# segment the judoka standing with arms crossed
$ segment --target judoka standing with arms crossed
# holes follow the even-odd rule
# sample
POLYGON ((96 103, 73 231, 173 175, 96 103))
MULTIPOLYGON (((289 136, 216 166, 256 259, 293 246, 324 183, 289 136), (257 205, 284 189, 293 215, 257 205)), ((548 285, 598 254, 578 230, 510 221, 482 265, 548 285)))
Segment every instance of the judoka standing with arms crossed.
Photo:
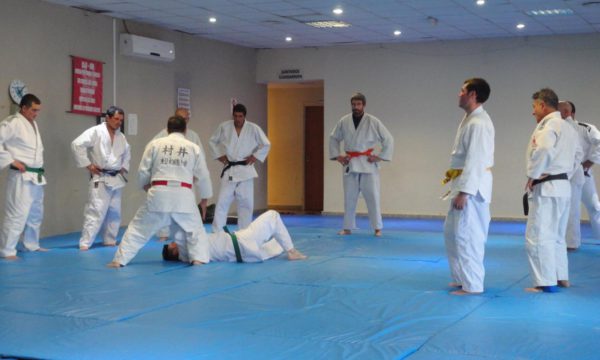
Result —
POLYGON ((112 105, 106 112, 106 121, 85 131, 72 142, 71 146, 78 167, 87 169, 90 175, 89 186, 89 198, 84 210, 84 220, 82 233, 79 243, 80 250, 85 251, 91 247, 100 229, 104 228, 103 241, 105 246, 116 246, 116 240, 121 222, 121 205, 122 189, 127 184, 124 175, 129 171, 130 153, 130 147, 124 135, 120 130, 124 115, 123 109, 112 105))
POLYGON ((138 180, 140 187, 147 191, 147 201, 140 207, 127 229, 112 262, 106 266, 119 267, 127 265, 158 229, 171 224, 175 230, 182 229, 185 233, 186 242, 190 250, 189 261, 194 264, 208 263, 210 259, 207 237, 198 208, 196 204, 192 187, 193 181, 198 185, 202 198, 212 197, 211 189, 202 187, 209 175, 205 160, 197 145, 185 139, 186 124, 184 119, 177 116, 169 118, 167 128, 169 133, 168 137, 152 140, 146 147, 139 168, 138 180))
POLYGON ((223 163, 224 167, 220 176, 221 178, 219 193, 215 209, 214 218, 212 226, 213 232, 221 231, 226 222, 229 207, 235 198, 237 202, 238 228, 242 229, 251 224, 254 201, 254 178, 259 177, 253 165, 257 160, 264 163, 270 148, 270 143, 263 131, 258 125, 246 120, 246 107, 241 104, 235 104, 232 112, 233 120, 223 122, 211 136, 209 143, 213 158, 223 163))
POLYGON ((449 196, 451 202, 444 226, 445 243, 452 281, 449 286, 461 288, 450 292, 455 295, 478 294, 484 291, 485 268, 483 263, 489 224, 491 218, 489 207, 492 195, 492 169, 494 162, 494 141, 495 131, 492 121, 482 105, 489 98, 490 88, 487 82, 480 78, 473 78, 465 81, 459 93, 459 105, 466 113, 458 128, 451 156, 450 168, 443 183, 451 181, 451 190, 449 196))
POLYGON ((533 94, 533 112, 537 125, 529 142, 526 155, 527 165, 526 173, 528 178, 526 188, 528 195, 529 212, 526 230, 526 250, 529 262, 533 286, 524 290, 531 292, 555 292, 556 286, 569 287, 568 264, 565 236, 570 207, 571 190, 569 177, 574 171, 575 156, 577 145, 577 133, 570 124, 562 119, 558 108, 558 98, 555 92, 547 87, 533 94))
POLYGON ((394 141, 392 135, 378 118, 364 112, 366 104, 366 97, 360 93, 356 93, 351 99, 352 113, 342 117, 331 132, 329 142, 329 159, 338 161, 343 167, 344 211, 344 220, 343 229, 337 234, 342 235, 349 235, 356 226, 356 209, 359 193, 363 194, 367 206, 370 222, 376 236, 381 236, 383 226, 380 205, 380 182, 378 161, 388 161, 392 160, 394 141), (381 150, 378 155, 374 153, 374 147, 381 143, 381 150), (340 151, 340 142, 344 142, 344 155, 340 151))

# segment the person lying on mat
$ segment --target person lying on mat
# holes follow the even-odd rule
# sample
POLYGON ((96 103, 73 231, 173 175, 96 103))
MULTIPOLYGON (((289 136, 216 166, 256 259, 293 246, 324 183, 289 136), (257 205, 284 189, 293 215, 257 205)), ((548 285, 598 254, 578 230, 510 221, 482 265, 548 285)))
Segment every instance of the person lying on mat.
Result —
MULTIPOLYGON (((303 260, 308 257, 295 249, 288 231, 281 219, 280 215, 277 211, 269 210, 262 214, 247 227, 231 234, 225 226, 224 231, 208 234, 210 261, 225 262, 260 262, 278 256, 285 250, 289 260, 303 260)), ((175 261, 190 262, 188 254, 188 245, 179 232, 175 237, 175 241, 163 246, 162 256, 165 261, 175 261)))

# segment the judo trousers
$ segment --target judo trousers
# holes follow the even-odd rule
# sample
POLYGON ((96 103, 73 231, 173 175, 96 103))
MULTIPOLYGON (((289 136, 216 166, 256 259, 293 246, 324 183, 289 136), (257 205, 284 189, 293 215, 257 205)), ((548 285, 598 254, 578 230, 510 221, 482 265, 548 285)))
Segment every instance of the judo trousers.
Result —
POLYGON ((485 272, 484 264, 485 244, 487 240, 490 218, 489 203, 484 201, 480 194, 476 196, 469 196, 467 203, 462 210, 453 209, 451 200, 450 207, 444 225, 444 231, 445 243, 451 277, 454 282, 461 285, 463 290, 470 292, 483 292, 485 272))
POLYGON ((367 207, 371 227, 374 229, 382 229, 383 227, 380 205, 380 182, 379 173, 353 173, 343 174, 344 198, 344 228, 349 230, 356 229, 356 210, 359 194, 362 193, 367 207))
POLYGON ((252 221, 254 198, 253 178, 246 180, 237 182, 229 181, 225 175, 221 180, 219 193, 215 209, 214 217, 212 225, 213 232, 221 231, 226 224, 229 208, 234 199, 237 201, 238 229, 243 229, 250 225, 252 221))
POLYGON ((581 199, 588 213, 594 237, 597 239, 600 239, 600 201, 597 194, 596 185, 593 174, 589 171, 590 177, 586 176, 584 184, 582 190, 582 195, 581 199))
MULTIPOLYGON (((270 210, 262 214, 246 228, 235 233, 243 251, 251 251, 251 249, 260 249, 265 244, 274 238, 277 242, 285 251, 289 251, 294 247, 289 233, 285 225, 284 225, 278 212, 270 210)), ((259 257, 261 253, 253 253, 254 257, 259 257)))
POLYGON ((112 189, 105 186, 104 182, 97 182, 97 187, 93 181, 90 180, 88 200, 84 210, 84 220, 82 234, 79 243, 80 246, 91 247, 97 235, 102 228, 103 232, 102 237, 104 245, 112 245, 116 244, 116 240, 121 222, 121 201, 122 189, 112 189))
POLYGON ((540 196, 540 186, 536 186, 529 198, 529 212, 526 230, 526 250, 530 267, 530 272, 534 286, 556 286, 558 280, 568 280, 568 263, 565 236, 569 214, 570 202, 570 197, 546 197, 540 196))
POLYGON ((16 249, 22 233, 23 237, 23 247, 29 251, 36 251, 39 247, 39 240, 40 228, 43 218, 43 210, 44 186, 36 185, 30 181, 24 181, 20 172, 11 170, 8 174, 6 187, 5 204, 5 215, 4 220, 0 234, 0 257, 16 256, 17 251, 16 249))

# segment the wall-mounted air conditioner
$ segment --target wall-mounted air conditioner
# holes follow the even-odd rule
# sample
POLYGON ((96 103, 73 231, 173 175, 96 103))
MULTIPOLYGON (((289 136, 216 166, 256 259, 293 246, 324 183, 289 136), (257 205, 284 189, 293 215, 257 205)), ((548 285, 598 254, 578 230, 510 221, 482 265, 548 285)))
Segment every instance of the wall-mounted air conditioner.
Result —
POLYGON ((169 42, 158 40, 130 34, 122 33, 120 36, 120 54, 127 56, 139 57, 145 59, 169 62, 175 60, 175 53, 174 44, 169 42))

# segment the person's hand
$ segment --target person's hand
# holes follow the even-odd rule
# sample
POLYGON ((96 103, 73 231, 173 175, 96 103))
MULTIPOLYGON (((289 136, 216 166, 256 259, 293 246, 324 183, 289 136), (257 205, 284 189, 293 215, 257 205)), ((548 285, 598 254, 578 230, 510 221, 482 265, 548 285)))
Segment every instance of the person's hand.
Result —
POLYGON ((26 166, 21 162, 17 160, 14 160, 12 163, 12 165, 16 168, 22 173, 26 171, 26 166))
POLYGON ((147 184, 143 186, 143 190, 146 192, 150 189, 151 185, 150 183, 148 184, 147 184))
POLYGON ((86 167, 92 176, 95 175, 100 175, 101 173, 101 168, 94 164, 91 164, 86 167))
POLYGON ((245 158, 245 160, 247 165, 251 165, 255 163, 258 160, 253 156, 255 155, 251 155, 245 158))
POLYGON ((125 168, 121 168, 120 170, 120 174, 123 175, 127 174, 128 172, 125 168))
POLYGON ((582 164, 584 171, 586 172, 595 164, 592 162, 593 161, 587 160, 582 163, 582 164))
POLYGON ((383 160, 376 155, 368 155, 368 157, 367 161, 371 163, 375 163, 380 161, 383 160))
POLYGON ((207 205, 207 199, 201 199, 200 203, 199 204, 201 211, 201 217, 203 221, 206 219, 207 205))
POLYGON ((527 182, 525 187, 525 191, 529 192, 533 191, 533 179, 529 178, 527 182))
POLYGON ((346 164, 347 166, 350 160, 351 159, 347 156, 341 156, 341 155, 336 158, 336 159, 339 163, 345 166, 346 164))
POLYGON ((225 165, 227 165, 229 161, 228 160, 226 155, 222 155, 224 156, 219 157, 217 160, 221 162, 225 165))
POLYGON ((454 209, 458 210, 462 210, 465 206, 467 204, 468 198, 468 194, 466 193, 460 192, 452 201, 452 205, 454 209))

